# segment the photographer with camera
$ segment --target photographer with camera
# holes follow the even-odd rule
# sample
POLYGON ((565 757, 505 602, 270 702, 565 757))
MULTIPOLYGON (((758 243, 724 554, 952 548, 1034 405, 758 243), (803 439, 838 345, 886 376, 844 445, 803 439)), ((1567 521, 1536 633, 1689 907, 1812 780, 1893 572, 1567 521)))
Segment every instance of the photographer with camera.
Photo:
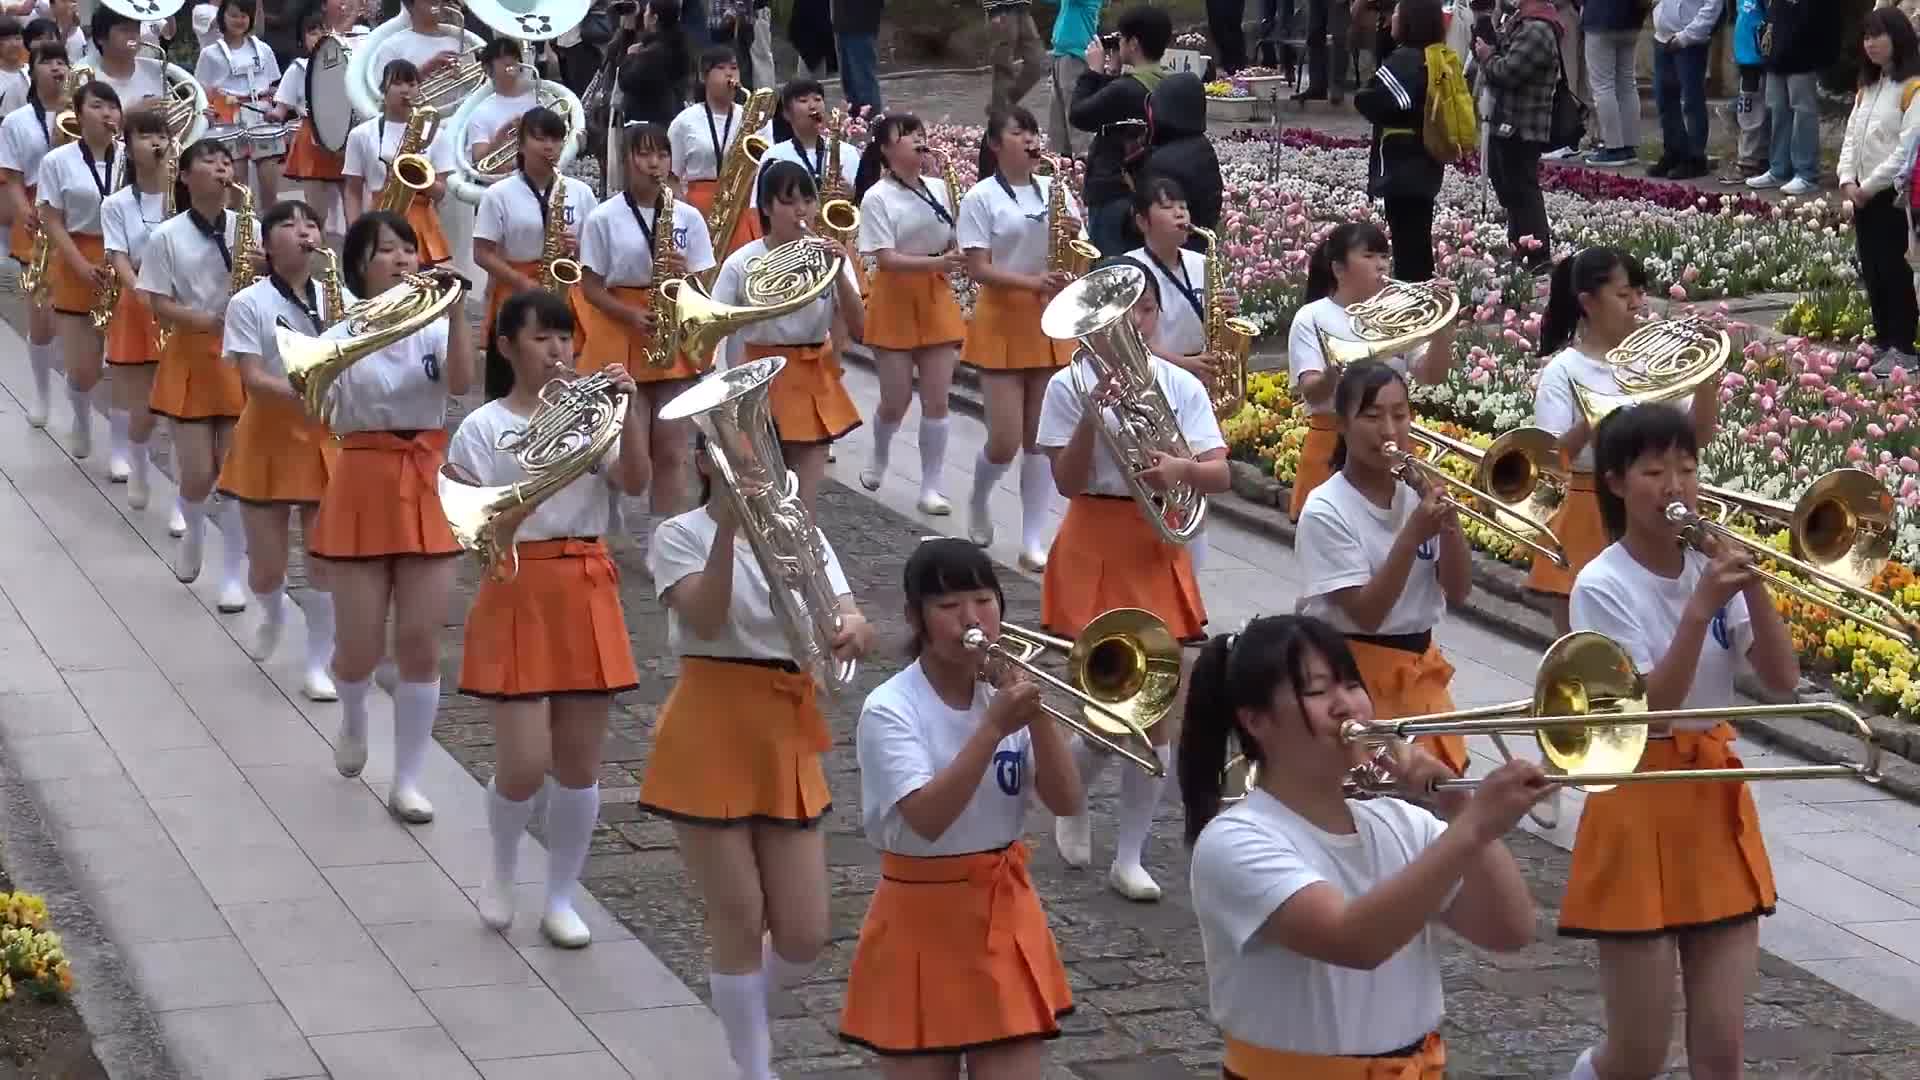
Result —
POLYGON ((1126 11, 1119 20, 1117 33, 1090 42, 1085 53, 1087 68, 1075 85, 1069 118, 1074 128, 1096 133, 1087 160, 1085 184, 1089 237, 1104 255, 1121 255, 1139 243, 1129 232, 1132 180, 1128 165, 1138 157, 1147 140, 1147 98, 1165 76, 1160 61, 1173 36, 1172 22, 1166 11, 1142 4, 1126 11))

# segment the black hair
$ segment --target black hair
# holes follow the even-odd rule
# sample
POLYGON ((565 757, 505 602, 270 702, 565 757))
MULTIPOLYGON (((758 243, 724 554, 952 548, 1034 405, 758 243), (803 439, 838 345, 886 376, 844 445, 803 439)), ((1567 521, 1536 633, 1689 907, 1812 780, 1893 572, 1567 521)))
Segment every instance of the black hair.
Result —
POLYGON ((622 140, 624 153, 631 155, 636 149, 647 149, 667 151, 671 150, 670 137, 667 126, 646 120, 627 123, 622 130, 622 140))
POLYGON ((692 458, 700 485, 698 506, 705 506, 711 501, 713 485, 710 474, 699 467, 702 462, 711 463, 707 453, 708 442, 704 432, 696 430, 694 436, 692 458))
POLYGON ((420 72, 417 66, 410 61, 403 58, 396 58, 387 62, 382 71, 379 87, 382 93, 396 83, 418 85, 421 80, 420 72))
POLYGON ((816 96, 825 97, 825 89, 818 80, 811 78, 796 78, 784 84, 780 90, 778 103, 781 111, 785 111, 793 102, 808 96, 816 96))
POLYGON ((88 100, 95 99, 103 101, 119 109, 123 108, 118 94, 111 85, 97 79, 88 82, 80 87, 74 94, 72 107, 77 113, 88 100))
POLYGON ((150 99, 124 111, 122 125, 123 140, 130 146, 133 136, 144 134, 154 134, 171 135, 171 129, 168 123, 164 103, 150 99))
POLYGON ((1153 173, 1133 189, 1131 200, 1131 214, 1143 217, 1154 207, 1163 202, 1186 202, 1188 197, 1184 188, 1175 178, 1153 173))
POLYGON ((348 229, 344 239, 341 260, 342 275, 349 291, 358 297, 369 298, 370 294, 366 281, 366 269, 377 249, 382 230, 392 233, 400 242, 419 250, 417 233, 404 218, 389 211, 374 210, 363 213, 348 229))
POLYGON ((905 615, 913 635, 908 645, 908 656, 917 658, 925 646, 924 606, 927 601, 956 592, 979 590, 992 590, 1002 613, 1005 609, 1005 596, 988 551, 965 539, 940 537, 923 540, 909 557, 903 572, 903 591, 905 595, 905 615))
POLYGON ((739 66, 738 54, 729 46, 717 45, 708 47, 701 52, 698 59, 699 76, 703 83, 709 74, 717 67, 728 65, 739 66))
POLYGON ((232 162, 232 151, 228 145, 216 139, 204 136, 182 150, 177 161, 174 188, 175 206, 184 209, 189 206, 190 198, 187 176, 191 166, 203 159, 218 155, 227 157, 232 162))
POLYGON ((978 176, 983 179, 992 176, 999 171, 998 155, 992 144, 1004 137, 1007 132, 1015 130, 1032 132, 1038 134, 1041 130, 1037 120, 1029 110, 1021 106, 1015 105, 1010 107, 994 109, 989 112, 978 161, 978 176))
POLYGON ((308 224, 323 225, 323 221, 310 205, 298 198, 284 198, 275 203, 260 217, 259 228, 263 241, 279 226, 298 219, 304 219, 308 224))
POLYGON ((255 34, 258 28, 255 24, 255 14, 253 5, 246 0, 220 0, 216 10, 213 25, 213 31, 223 39, 225 34, 225 15, 231 9, 239 9, 247 17, 247 28, 246 33, 250 36, 255 34))
POLYGON ((490 361, 497 353, 505 372, 496 377, 491 362, 489 368, 488 400, 492 400, 511 392, 516 382, 511 363, 497 344, 499 338, 511 339, 530 324, 537 328, 573 334, 578 331, 571 307, 565 300, 543 289, 517 291, 504 301, 495 318, 488 350, 490 361))
POLYGON ((1553 269, 1548 303, 1542 318, 1538 356, 1551 356, 1570 342, 1584 316, 1579 297, 1593 294, 1606 286, 1617 270, 1624 269, 1631 286, 1645 289, 1648 278, 1643 266, 1633 255, 1621 249, 1607 246, 1590 246, 1564 258, 1553 269))
POLYGON ((1317 618, 1293 615, 1255 617, 1240 633, 1215 635, 1204 643, 1189 675, 1186 711, 1176 757, 1179 786, 1185 812, 1185 838, 1190 847, 1220 810, 1230 736, 1250 763, 1263 764, 1263 750, 1240 724, 1239 711, 1270 709, 1281 686, 1292 687, 1296 700, 1307 677, 1308 657, 1316 654, 1323 658, 1338 683, 1357 683, 1363 681, 1345 636, 1317 618))
POLYGON ((93 11, 89 21, 88 38, 99 50, 104 51, 104 43, 113 28, 122 25, 133 26, 137 34, 139 22, 102 4, 93 11))
POLYGON ((524 62, 524 52, 517 40, 504 36, 496 36, 479 50, 477 60, 484 67, 490 66, 492 62, 503 57, 510 57, 517 62, 524 62))
POLYGON ((1897 8, 1876 8, 1867 13, 1861 27, 1861 40, 1883 34, 1889 37, 1891 48, 1890 61, 1885 72, 1862 53, 1859 71, 1859 85, 1863 88, 1871 85, 1883 77, 1897 81, 1904 81, 1920 75, 1920 40, 1911 21, 1905 13, 1897 8))
POLYGON ((660 68, 677 94, 684 93, 691 70, 691 45, 687 34, 682 26, 682 5, 680 0, 644 0, 643 9, 653 12, 656 25, 651 33, 640 31, 643 43, 658 43, 666 51, 660 68))
POLYGON ((1311 254, 1302 303, 1310 303, 1331 295, 1335 287, 1334 266, 1358 250, 1390 255, 1391 248, 1386 234, 1371 222, 1356 221, 1343 224, 1334 229, 1314 247, 1311 254))
MULTIPOLYGON (((48 17, 37 17, 28 21, 21 30, 22 41, 31 50, 40 42, 52 37, 58 44, 59 34, 58 24, 48 17)), ((62 54, 65 55, 63 42, 61 44, 62 54)))
POLYGON ((770 207, 773 202, 797 199, 818 199, 818 192, 812 176, 807 168, 788 160, 774 160, 762 171, 757 182, 757 211, 763 232, 770 229, 770 207))
POLYGON ((1397 0, 1396 6, 1398 29, 1395 40, 1400 46, 1418 49, 1444 42, 1446 35, 1446 18, 1440 0, 1397 0))
POLYGON ((317 6, 301 16, 298 27, 300 55, 304 57, 310 55, 305 43, 306 35, 315 30, 324 30, 326 26, 326 19, 323 6, 317 6))
MULTIPOLYGON (((1399 372, 1384 362, 1369 360, 1347 365, 1335 389, 1333 404, 1336 416, 1349 421, 1357 413, 1373 406, 1381 389, 1390 383, 1397 382, 1406 390, 1406 380, 1399 372)), ((1337 472, 1344 467, 1347 450, 1344 432, 1338 438, 1330 462, 1332 469, 1337 472)))
POLYGON ((536 106, 525 113, 522 118, 520 128, 520 137, 537 136, 547 138, 565 138, 568 133, 567 122, 555 111, 544 106, 536 106))
POLYGON ((862 153, 856 174, 854 202, 859 203, 869 189, 888 173, 884 153, 888 146, 903 136, 925 132, 925 126, 918 117, 910 113, 890 113, 875 121, 870 130, 870 141, 862 153))
POLYGON ((1611 539, 1618 541, 1626 531, 1627 510, 1625 501, 1612 490, 1610 478, 1623 477, 1642 455, 1679 449, 1698 459, 1698 447, 1696 430, 1691 415, 1668 403, 1649 403, 1619 407, 1603 418, 1594 433, 1594 461, 1598 502, 1603 522, 1611 539))
POLYGON ((27 100, 37 106, 41 105, 33 69, 42 64, 56 62, 71 65, 70 57, 64 45, 57 42, 41 42, 31 48, 28 69, 28 87, 27 100))
POLYGON ((1138 44, 1145 59, 1158 63, 1173 38, 1173 26, 1169 14, 1159 7, 1144 4, 1129 9, 1120 16, 1116 28, 1122 38, 1133 38, 1138 44))
POLYGON ((20 21, 10 16, 0 16, 0 39, 23 36, 23 27, 20 21))
POLYGON ((1154 297, 1156 310, 1161 307, 1161 293, 1156 275, 1143 263, 1129 256, 1106 256, 1095 261, 1089 268, 1089 272, 1112 266, 1121 266, 1139 269, 1145 278, 1147 292, 1154 297))

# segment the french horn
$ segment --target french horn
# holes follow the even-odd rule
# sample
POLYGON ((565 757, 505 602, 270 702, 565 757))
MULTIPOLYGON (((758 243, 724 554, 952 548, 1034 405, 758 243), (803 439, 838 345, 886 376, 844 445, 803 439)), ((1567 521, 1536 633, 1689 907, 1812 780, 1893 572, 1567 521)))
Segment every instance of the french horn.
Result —
POLYGON ((1577 404, 1584 418, 1595 427, 1610 412, 1627 405, 1677 401, 1722 374, 1732 350, 1729 335, 1696 316, 1675 320, 1655 320, 1642 323, 1604 357, 1620 389, 1617 394, 1598 393, 1576 382, 1574 387, 1577 404))
POLYGON ((349 307, 321 338, 302 334, 281 319, 276 322, 275 341, 288 380, 312 418, 331 426, 331 390, 350 365, 410 336, 446 315, 464 296, 466 285, 456 275, 431 272, 411 275, 379 295, 349 307))
POLYGON ((1377 294, 1346 309, 1354 338, 1336 338, 1319 329, 1318 333, 1322 354, 1328 368, 1400 354, 1420 345, 1450 325, 1459 313, 1459 297, 1452 283, 1440 280, 1417 282, 1390 280, 1377 294))
POLYGON ((821 237, 809 236, 771 250, 749 262, 743 290, 744 305, 734 306, 714 300, 704 285, 691 278, 671 278, 657 287, 666 294, 674 314, 660 346, 666 356, 683 355, 700 371, 713 367, 715 353, 722 340, 744 325, 789 314, 807 306, 833 286, 844 262, 843 253, 821 237))

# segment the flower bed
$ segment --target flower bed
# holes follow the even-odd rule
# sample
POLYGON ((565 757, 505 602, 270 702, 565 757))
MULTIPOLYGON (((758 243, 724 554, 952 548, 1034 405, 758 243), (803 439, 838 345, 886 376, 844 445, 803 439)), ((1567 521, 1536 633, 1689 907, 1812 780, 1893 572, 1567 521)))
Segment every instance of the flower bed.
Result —
POLYGON ((0 893, 0 1004, 12 1000, 17 994, 42 1002, 58 1001, 72 989, 73 981, 70 967, 62 950, 59 935, 48 929, 48 914, 44 901, 40 897, 25 893, 0 893))

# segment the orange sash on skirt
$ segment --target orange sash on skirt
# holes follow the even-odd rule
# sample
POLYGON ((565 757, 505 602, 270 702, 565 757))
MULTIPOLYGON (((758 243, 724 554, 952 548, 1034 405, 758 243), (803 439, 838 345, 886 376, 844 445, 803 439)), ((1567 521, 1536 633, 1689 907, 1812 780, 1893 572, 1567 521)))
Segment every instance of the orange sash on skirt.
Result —
POLYGON ((636 687, 638 680, 618 590, 619 574, 600 538, 527 541, 517 545, 519 572, 509 583, 483 578, 468 616, 459 685, 462 692, 476 697, 498 699, 534 698, 567 693, 613 694, 636 687))
POLYGON ((236 125, 240 104, 239 99, 221 90, 208 88, 206 94, 209 109, 214 113, 216 125, 236 125))
POLYGON ((1162 540, 1132 498, 1083 494, 1072 499, 1052 548, 1043 579, 1042 626, 1051 634, 1075 638, 1095 616, 1116 607, 1144 608, 1165 621, 1176 639, 1187 643, 1203 638, 1206 615, 1188 550, 1162 540))
POLYGON ((871 300, 867 301, 863 343, 873 348, 902 351, 963 342, 967 332, 964 318, 945 271, 879 271, 872 276, 871 300))
MULTIPOLYGON (((56 313, 74 316, 87 316, 91 311, 101 286, 96 278, 81 276, 66 258, 55 247, 49 258, 50 298, 53 309, 56 313)), ((100 235, 81 233, 69 233, 72 241, 86 259, 96 265, 105 265, 104 238, 100 235)))
MULTIPOLYGON (((716 236, 711 238, 717 264, 723 264, 731 253, 762 235, 757 209, 749 206, 743 208, 731 237, 724 239, 716 236)), ((685 199, 699 210, 703 218, 709 218, 717 191, 717 180, 693 180, 686 185, 685 199)))
POLYGON ((979 291, 971 321, 966 328, 961 359, 981 369, 1000 370, 1061 367, 1069 362, 1076 347, 1075 342, 1050 340, 1040 330, 1040 318, 1047 299, 1030 290, 999 285, 983 285, 979 291))
POLYGON ((114 315, 106 331, 105 358, 108 363, 129 366, 157 364, 157 325, 150 307, 139 290, 130 283, 123 283, 114 315))
POLYGON ((745 354, 749 361, 775 355, 787 358, 787 364, 773 382, 770 392, 771 413, 780 442, 808 444, 831 443, 859 427, 862 421, 842 382, 842 369, 829 342, 818 345, 767 345, 746 343, 745 354))
POLYGON ((1309 417, 1307 434, 1304 440, 1293 484, 1289 513, 1290 519, 1297 522, 1312 491, 1334 474, 1331 460, 1339 441, 1336 418, 1330 414, 1314 414, 1309 417))
MULTIPOLYGON (((9 255, 24 268, 29 263, 33 247, 34 231, 29 228, 24 215, 14 219, 9 231, 9 255)), ((23 185, 27 207, 34 207, 38 187, 30 182, 23 185)))
MULTIPOLYGON (((652 345, 652 335, 640 333, 619 321, 586 298, 583 291, 575 306, 576 315, 587 328, 586 337, 594 346, 582 355, 577 348, 577 370, 583 374, 590 374, 616 363, 622 364, 637 383, 646 383, 697 378, 701 374, 683 354, 676 357, 673 364, 664 368, 651 366, 644 351, 652 345)), ((608 291, 618 300, 644 309, 651 305, 652 286, 609 286, 608 291)))
POLYGON ((230 419, 240 416, 246 403, 246 394, 237 368, 224 360, 221 334, 175 329, 160 360, 150 395, 149 407, 152 412, 182 422, 230 419))
POLYGON ((1410 1055, 1383 1057, 1328 1056, 1296 1053, 1257 1047, 1227 1036, 1223 1072, 1225 1080, 1443 1080, 1446 1075, 1446 1053, 1444 1041, 1434 1032, 1410 1055))
MULTIPOLYGON (((498 275, 490 275, 487 296, 486 314, 483 324, 485 335, 484 347, 491 348, 495 321, 500 309, 516 290, 512 285, 498 275)), ((573 341, 574 354, 577 359, 585 353, 589 336, 588 305, 579 287, 567 289, 565 298, 574 314, 576 325, 573 341)), ((511 261, 511 267, 537 282, 541 279, 542 264, 539 260, 511 261)))
MULTIPOLYGON (((1389 720, 1453 710, 1449 687, 1454 669, 1430 642, 1422 653, 1361 640, 1348 636, 1349 645, 1373 704, 1376 719, 1389 720)), ((1416 737, 1415 744, 1442 760, 1456 775, 1464 775, 1470 760, 1464 736, 1454 735, 1416 737)))
POLYGON ((462 551, 446 521, 437 492, 437 481, 450 437, 444 429, 430 429, 409 436, 389 431, 357 432, 341 437, 339 452, 308 543, 310 552, 317 557, 346 560, 403 556, 445 556, 462 551))
POLYGON ((688 824, 718 826, 764 823, 811 826, 819 822, 833 805, 820 757, 833 745, 826 720, 817 705, 814 680, 783 661, 727 660, 683 655, 678 682, 660 711, 638 805, 656 814, 688 824))
POLYGON ((441 226, 438 208, 432 201, 421 194, 416 194, 408 206, 405 219, 413 228, 419 243, 418 253, 420 264, 423 268, 433 266, 446 261, 451 257, 450 247, 441 226))
MULTIPOLYGON (((1652 936, 1713 927, 1772 913, 1776 902, 1775 884, 1752 794, 1745 782, 1675 782, 1628 785, 1588 795, 1578 828, 1559 926, 1561 936, 1594 938, 1652 936)), ((1649 741, 1636 771, 1740 768, 1742 763, 1730 746, 1736 732, 1723 722, 1707 732, 1682 732, 1649 741)))
POLYGON ((330 472, 338 451, 327 428, 311 419, 301 406, 281 398, 256 395, 250 397, 235 427, 218 481, 218 490, 245 503, 318 505, 326 490, 330 472))
POLYGON ((1028 873, 1029 849, 1019 840, 1003 850, 940 857, 913 857, 882 853, 882 877, 873 895, 852 961, 840 1029, 841 1039, 884 1055, 955 1054, 1022 1038, 1054 1038, 1060 1034, 1058 1018, 1073 1011, 1072 997, 1058 950, 1028 873))
POLYGON ((1594 473, 1576 472, 1571 474, 1566 495, 1550 520, 1549 526, 1560 545, 1569 566, 1563 568, 1536 554, 1526 583, 1528 588, 1541 592, 1567 596, 1579 571, 1596 557, 1611 543, 1599 508, 1594 473))
POLYGON ((311 118, 302 121, 294 137, 283 173, 289 180, 341 181, 345 154, 330 152, 317 143, 311 118))

